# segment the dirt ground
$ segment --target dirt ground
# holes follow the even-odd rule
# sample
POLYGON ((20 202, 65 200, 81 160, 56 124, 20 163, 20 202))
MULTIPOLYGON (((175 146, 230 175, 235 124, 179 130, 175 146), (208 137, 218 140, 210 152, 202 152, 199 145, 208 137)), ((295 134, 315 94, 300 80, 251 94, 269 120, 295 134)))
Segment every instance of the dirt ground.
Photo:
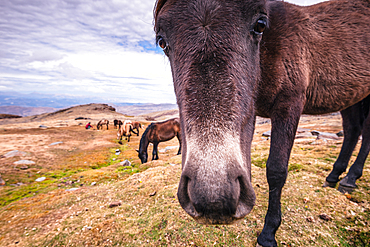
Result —
MULTIPOLYGON (((122 146, 116 140, 117 131, 111 124, 109 130, 87 130, 83 127, 88 121, 77 121, 72 118, 34 123, 16 123, 0 125, 0 174, 6 185, 0 187, 0 195, 4 198, 0 210, 0 242, 7 246, 135 246, 139 245, 154 246, 214 246, 255 246, 256 236, 263 226, 263 217, 266 208, 267 184, 263 167, 268 156, 269 138, 261 135, 271 129, 270 120, 258 118, 252 146, 253 179, 258 202, 250 217, 241 223, 244 227, 248 226, 250 230, 242 233, 236 226, 224 231, 220 228, 202 228, 195 224, 183 211, 176 200, 176 191, 181 169, 181 156, 176 156, 177 148, 161 152, 159 156, 160 160, 141 164, 135 151, 139 146, 140 137, 133 136, 130 143, 124 141, 122 146), (28 160, 36 162, 25 167, 13 163, 20 160, 28 160), (124 167, 118 163, 127 159, 133 164, 130 168, 124 167), (21 151, 15 157, 4 157, 7 153, 16 150, 21 151), (117 200, 123 205, 111 210, 109 205, 117 200), (206 230, 205 236, 193 233, 201 229, 206 230), (44 175, 46 180, 40 183, 34 181, 44 175), (153 229, 158 229, 158 235, 153 235, 153 229), (76 192, 67 190, 76 187, 76 192), (171 239, 169 233, 177 237, 171 239), (207 242, 215 236, 215 241, 207 242), (42 129, 41 124, 49 127, 42 129), (69 126, 61 125, 62 121, 69 126), (239 235, 246 240, 240 240, 239 235), (158 220, 158 225, 153 225, 158 220)), ((279 246, 319 246, 342 246, 340 237, 333 237, 336 221, 321 222, 316 213, 323 212, 342 219, 343 211, 349 217, 369 212, 368 189, 365 185, 369 180, 370 172, 367 161, 364 172, 365 176, 361 181, 359 192, 362 196, 354 196, 356 202, 351 201, 345 196, 334 190, 322 190, 321 186, 338 154, 343 138, 331 139, 321 138, 307 134, 314 130, 322 132, 335 133, 341 131, 341 121, 339 113, 322 116, 302 116, 290 163, 290 172, 284 192, 283 208, 284 212, 283 223, 278 233, 279 246), (307 217, 314 222, 309 223, 307 217), (307 236, 307 230, 312 232, 307 236), (315 245, 318 240, 321 245, 315 245), (302 222, 296 223, 299 218, 302 222)), ((355 233, 359 229, 359 234, 369 228, 368 218, 353 218, 353 222, 362 227, 351 226, 347 231, 355 233)), ((178 145, 178 141, 175 139, 159 145, 160 150, 178 145)), ((95 125, 101 114, 90 121, 95 125)), ((146 127, 149 122, 142 122, 146 127)), ((351 163, 357 157, 353 156, 351 163)))

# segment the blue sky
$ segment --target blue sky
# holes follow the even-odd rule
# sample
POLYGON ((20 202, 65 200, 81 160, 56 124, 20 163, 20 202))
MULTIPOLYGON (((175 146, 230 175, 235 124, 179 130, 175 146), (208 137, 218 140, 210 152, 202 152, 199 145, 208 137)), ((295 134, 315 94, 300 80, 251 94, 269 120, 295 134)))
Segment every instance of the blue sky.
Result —
MULTIPOLYGON (((172 82, 170 67, 167 59, 155 45, 155 41, 152 21, 153 15, 154 0, 52 0, 0 0, 0 92, 35 93, 80 96, 97 96, 107 103, 123 102, 138 103, 176 103, 172 82)), ((320 1, 289 0, 291 2, 302 5, 309 5, 320 1)))

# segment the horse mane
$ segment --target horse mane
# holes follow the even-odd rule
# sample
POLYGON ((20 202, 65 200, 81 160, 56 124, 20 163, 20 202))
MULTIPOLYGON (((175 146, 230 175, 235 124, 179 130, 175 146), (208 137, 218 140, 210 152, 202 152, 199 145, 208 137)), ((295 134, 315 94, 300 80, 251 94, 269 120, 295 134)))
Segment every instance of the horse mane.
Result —
MULTIPOLYGON (((149 131, 154 125, 154 123, 152 123, 149 125, 148 126, 145 130, 142 136, 142 137, 145 137, 149 131)), ((145 138, 141 138, 143 139, 145 138)))
POLYGON ((148 133, 152 128, 154 125, 154 123, 151 123, 145 130, 140 140, 139 148, 140 152, 143 147, 144 149, 144 146, 146 146, 148 142, 147 143, 147 139, 146 137, 148 133))
MULTIPOLYGON (((160 11, 167 1, 168 0, 157 0, 154 8, 154 20, 155 24, 157 22, 157 18, 160 11)), ((157 24, 153 25, 156 26, 156 25, 157 24)))

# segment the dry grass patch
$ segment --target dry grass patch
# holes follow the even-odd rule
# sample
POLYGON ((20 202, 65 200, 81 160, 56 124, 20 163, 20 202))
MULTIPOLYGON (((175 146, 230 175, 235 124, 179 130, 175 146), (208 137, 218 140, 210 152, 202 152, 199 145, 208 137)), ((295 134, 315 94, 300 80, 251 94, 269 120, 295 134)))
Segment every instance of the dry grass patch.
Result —
MULTIPOLYGON (((75 173, 68 175, 68 180, 80 181, 69 186, 55 187, 64 180, 58 177, 48 186, 54 188, 14 202, 0 208, 0 240, 3 246, 197 246, 255 246, 257 237, 262 230, 268 201, 268 186, 265 175, 264 165, 269 153, 269 140, 261 137, 262 132, 269 129, 269 123, 257 127, 252 149, 252 181, 257 197, 256 205, 251 213, 237 224, 229 226, 205 226, 197 224, 180 206, 176 197, 178 183, 181 175, 181 156, 176 156, 177 148, 158 155, 161 160, 140 164, 136 151, 140 137, 132 137, 130 143, 117 144, 114 131, 97 132, 91 140, 111 140, 108 148, 92 144, 90 149, 78 148, 70 153, 67 149, 56 150, 61 161, 58 166, 71 170, 78 169, 75 173), (118 163, 127 158, 133 165, 124 167, 118 163), (103 163, 94 170, 90 164, 103 163), (72 187, 80 189, 70 192, 65 190, 72 187), (120 149, 120 155, 115 154, 115 149, 120 149), (96 186, 90 186, 91 182, 97 182, 96 186), (119 206, 109 207, 114 203, 119 206)), ((334 189, 321 187, 338 154, 341 144, 339 140, 323 142, 304 141, 295 143, 289 165, 289 175, 283 191, 282 204, 282 224, 277 233, 278 246, 369 246, 370 208, 370 178, 369 161, 366 162, 363 176, 358 182, 359 187, 352 195, 343 195, 334 189), (329 217, 327 221, 319 217, 323 214, 329 217)), ((332 118, 320 118, 335 129, 339 129, 336 116, 332 118)), ((310 127, 321 131, 318 120, 312 121, 307 118, 302 124, 307 123, 310 127)), ((167 143, 160 144, 159 149, 169 146, 177 146, 179 142, 175 139, 167 143)))

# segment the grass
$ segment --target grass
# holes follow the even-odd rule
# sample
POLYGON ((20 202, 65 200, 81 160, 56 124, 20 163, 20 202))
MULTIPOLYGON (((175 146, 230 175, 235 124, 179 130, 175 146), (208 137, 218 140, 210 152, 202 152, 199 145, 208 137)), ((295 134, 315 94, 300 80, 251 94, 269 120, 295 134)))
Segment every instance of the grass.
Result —
MULTIPOLYGON (((238 223, 230 226, 206 226, 197 224, 180 206, 177 199, 177 188, 181 173, 181 157, 175 155, 178 150, 173 150, 168 153, 160 153, 160 160, 141 164, 138 159, 136 151, 139 138, 132 138, 130 143, 117 144, 114 139, 114 132, 98 132, 111 135, 112 147, 89 150, 76 149, 69 153, 64 150, 56 150, 60 159, 54 170, 41 169, 42 175, 47 177, 46 181, 11 188, 16 199, 0 207, 0 242, 5 245, 30 246, 255 246, 257 237, 263 227, 264 219, 268 204, 268 186, 265 175, 265 164, 269 153, 268 141, 254 141, 252 147, 252 182, 257 198, 256 205, 251 213, 238 223), (127 159, 131 162, 131 166, 123 166, 118 163, 127 159), (121 206, 109 208, 110 203, 119 201, 121 206), (80 188, 73 192, 68 192, 64 189, 73 187, 80 188), (64 185, 64 181, 75 181, 70 185, 64 185), (115 149, 120 149, 121 153, 116 156, 115 149), (96 181, 97 185, 92 187, 91 183, 96 181)), ((301 143, 294 145, 290 161, 288 178, 282 193, 282 224, 276 235, 279 246, 369 246, 370 240, 370 179, 369 160, 365 165, 364 175, 358 182, 359 188, 350 195, 343 195, 334 189, 321 187, 332 165, 339 151, 341 145, 328 142, 324 144, 301 143), (324 213, 332 218, 328 221, 322 220, 319 215, 324 213)), ((177 145, 177 141, 173 140, 163 145, 172 146, 177 145)))

